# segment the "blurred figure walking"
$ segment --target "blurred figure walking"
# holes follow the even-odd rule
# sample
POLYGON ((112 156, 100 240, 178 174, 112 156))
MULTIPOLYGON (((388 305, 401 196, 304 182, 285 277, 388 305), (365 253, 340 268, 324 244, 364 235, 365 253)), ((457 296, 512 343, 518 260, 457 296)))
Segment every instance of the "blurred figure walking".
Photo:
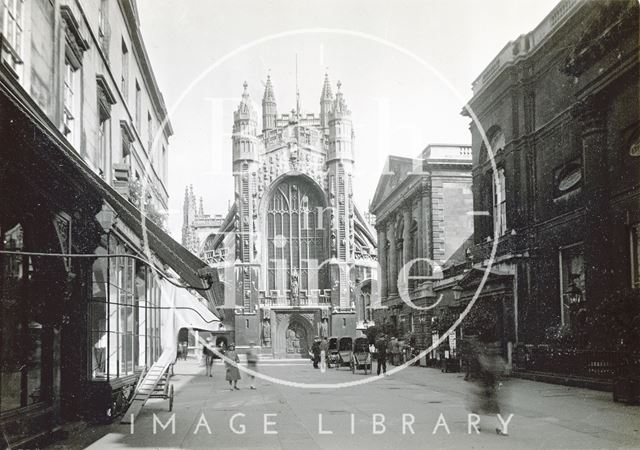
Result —
MULTIPOLYGON (((248 369, 253 370, 251 371, 257 372, 257 367, 259 358, 256 347, 254 342, 250 342, 250 346, 247 355, 247 361, 248 369)), ((249 374, 251 382, 250 389, 256 389, 255 384, 255 375, 249 374)))
POLYGON ((212 377, 212 368, 214 357, 214 351, 210 348, 212 345, 212 341, 211 337, 207 337, 204 345, 203 346, 203 355, 205 362, 205 369, 206 371, 205 376, 212 377))
POLYGON ((230 390, 240 390, 237 386, 237 382, 241 379, 239 368, 236 366, 239 362, 239 357, 235 349, 235 344, 230 344, 226 353, 225 356, 228 360, 225 360, 226 372, 226 379, 229 383, 230 390))

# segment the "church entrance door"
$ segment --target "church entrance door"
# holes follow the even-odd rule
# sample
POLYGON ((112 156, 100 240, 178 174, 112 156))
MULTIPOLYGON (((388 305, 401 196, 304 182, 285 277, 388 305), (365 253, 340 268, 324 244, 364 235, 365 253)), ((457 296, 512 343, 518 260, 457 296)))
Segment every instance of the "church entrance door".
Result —
POLYGON ((309 337, 306 329, 300 322, 294 321, 289 326, 286 333, 286 348, 287 356, 292 357, 302 357, 304 358, 309 357, 309 337))

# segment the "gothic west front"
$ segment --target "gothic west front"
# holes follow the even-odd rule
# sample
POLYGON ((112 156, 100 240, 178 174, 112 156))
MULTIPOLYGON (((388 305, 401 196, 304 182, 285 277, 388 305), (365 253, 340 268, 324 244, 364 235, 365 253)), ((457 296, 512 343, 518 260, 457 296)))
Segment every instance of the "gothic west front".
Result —
POLYGON ((279 114, 271 78, 267 77, 262 102, 262 131, 258 127, 258 113, 252 102, 246 81, 240 103, 234 114, 232 141, 232 158, 235 199, 219 231, 207 241, 204 256, 224 282, 225 298, 223 340, 231 339, 240 348, 253 342, 261 348, 261 353, 278 357, 308 357, 314 336, 353 336, 371 322, 365 323, 365 309, 371 304, 372 282, 376 276, 376 245, 371 228, 353 202, 354 168, 354 136, 350 112, 338 82, 335 96, 326 73, 320 99, 320 114, 301 113, 299 95, 291 113, 279 114))

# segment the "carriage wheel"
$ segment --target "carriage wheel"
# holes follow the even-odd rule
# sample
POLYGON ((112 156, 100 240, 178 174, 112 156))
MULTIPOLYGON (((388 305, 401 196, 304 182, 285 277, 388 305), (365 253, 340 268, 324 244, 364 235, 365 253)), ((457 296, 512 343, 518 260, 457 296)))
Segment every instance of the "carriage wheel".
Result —
POLYGON ((171 412, 173 407, 174 397, 174 387, 172 383, 169 388, 169 412, 171 412))

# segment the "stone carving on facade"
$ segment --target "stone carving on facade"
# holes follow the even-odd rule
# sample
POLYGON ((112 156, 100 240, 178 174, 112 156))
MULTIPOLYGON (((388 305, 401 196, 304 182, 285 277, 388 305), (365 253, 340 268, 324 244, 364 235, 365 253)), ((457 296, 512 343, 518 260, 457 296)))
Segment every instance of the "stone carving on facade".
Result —
POLYGON ((271 323, 269 318, 265 318, 263 319, 262 330, 262 345, 268 347, 272 346, 271 345, 271 323))
POLYGON ((298 273, 296 269, 294 269, 291 275, 290 288, 291 286, 291 295, 292 305, 297 306, 299 306, 299 286, 298 273))
POLYGON ((322 318, 322 320, 320 328, 320 337, 322 338, 329 337, 328 326, 328 319, 326 318, 322 318))

